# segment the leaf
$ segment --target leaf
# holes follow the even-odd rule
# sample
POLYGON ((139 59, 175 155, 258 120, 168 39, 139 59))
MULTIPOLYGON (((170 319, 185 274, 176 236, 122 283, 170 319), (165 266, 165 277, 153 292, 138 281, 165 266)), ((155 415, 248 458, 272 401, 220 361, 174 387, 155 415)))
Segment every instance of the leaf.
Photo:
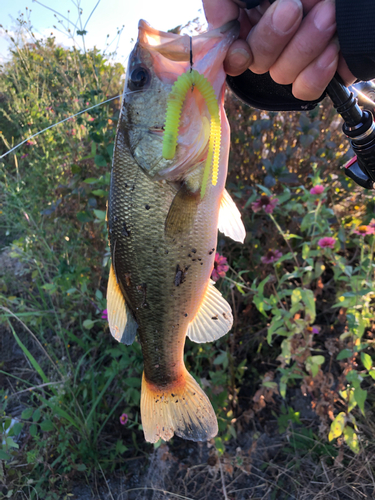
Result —
POLYGON ((291 299, 293 305, 297 303, 302 301, 302 296, 301 289, 299 288, 295 288, 297 289, 294 289, 292 294, 291 299))
POLYGON ((357 387, 354 391, 354 397, 363 415, 365 415, 364 406, 367 396, 367 390, 363 390, 361 387, 357 387))
POLYGON ((11 327, 12 332, 15 338, 17 343, 27 357, 33 367, 37 372, 42 379, 44 383, 48 383, 49 381, 47 377, 33 356, 24 345, 19 338, 14 330, 14 329, 10 322, 9 324, 11 327))
POLYGON ((9 460, 11 459, 11 455, 10 455, 6 452, 4 450, 0 449, 0 460, 9 460))
POLYGON ((133 377, 129 377, 124 380, 125 383, 128 387, 139 388, 141 387, 141 379, 139 378, 133 377))
POLYGON ((33 412, 33 408, 29 408, 25 410, 24 410, 21 415, 21 418, 27 420, 32 417, 33 412))
POLYGON ((87 468, 85 464, 78 464, 75 466, 76 470, 81 471, 81 472, 87 470, 87 468))
POLYGON ((84 223, 92 221, 92 217, 91 214, 86 211, 81 211, 77 213, 77 219, 80 221, 78 222, 84 223))
POLYGON ((88 319, 87 319, 83 322, 83 326, 84 328, 89 330, 94 326, 95 322, 95 321, 88 319))
POLYGON ((359 453, 360 449, 359 448, 359 443, 358 436, 350 426, 346 426, 345 430, 344 431, 344 437, 345 441, 353 452, 355 453, 359 453))
POLYGON ((314 294, 312 291, 313 290, 303 289, 301 293, 302 293, 302 299, 305 304, 306 308, 306 312, 309 316, 310 317, 310 321, 312 324, 315 320, 316 314, 315 299, 314 294))
POLYGON ((364 367, 369 371, 371 370, 372 366, 372 360, 371 356, 367 354, 362 352, 361 355, 361 360, 363 364, 364 367))
POLYGON ((351 388, 348 390, 341 391, 340 392, 341 397, 345 400, 348 405, 347 410, 349 414, 357 405, 357 402, 355 401, 354 394, 354 390, 355 389, 351 388), (349 400, 348 397, 348 392, 349 391, 349 400))
POLYGON ((104 167, 107 166, 107 162, 103 155, 95 155, 94 161, 96 165, 100 167, 104 167))
POLYGON ((38 422, 41 416, 41 412, 39 408, 34 411, 32 419, 34 423, 38 422))
POLYGON ((12 437, 7 437, 5 441, 6 441, 6 445, 10 448, 14 448, 18 449, 19 447, 20 446, 16 443, 14 441, 12 437))
POLYGON ((20 434, 24 425, 22 422, 18 422, 14 424, 10 431, 10 435, 16 436, 20 434))
POLYGON ((349 358, 353 356, 353 352, 351 350, 347 349, 343 349, 337 356, 336 358, 338 361, 344 359, 349 358))
POLYGON ((30 427, 29 432, 31 436, 35 437, 37 433, 37 426, 34 424, 33 423, 30 427))
POLYGON ((341 436, 343 432, 346 422, 346 416, 344 412, 340 412, 331 424, 329 435, 328 437, 329 441, 333 441, 332 440, 341 436))
POLYGON ((47 420, 42 421, 40 425, 43 432, 48 432, 53 430, 54 428, 52 421, 49 419, 45 419, 47 420))
POLYGON ((222 439, 219 437, 214 437, 215 445, 217 451, 219 455, 223 455, 225 451, 225 446, 223 443, 222 439))
POLYGON ((99 220, 103 220, 104 221, 106 217, 106 211, 105 211, 94 209, 93 211, 95 215, 99 220))
POLYGON ((93 190, 92 193, 93 194, 96 196, 102 197, 107 196, 108 193, 102 189, 96 189, 98 190, 93 190))
POLYGON ((274 320, 272 321, 270 327, 268 328, 267 335, 267 341, 271 346, 272 340, 272 335, 275 333, 277 333, 277 330, 284 325, 284 321, 285 320, 281 319, 276 321, 274 320))

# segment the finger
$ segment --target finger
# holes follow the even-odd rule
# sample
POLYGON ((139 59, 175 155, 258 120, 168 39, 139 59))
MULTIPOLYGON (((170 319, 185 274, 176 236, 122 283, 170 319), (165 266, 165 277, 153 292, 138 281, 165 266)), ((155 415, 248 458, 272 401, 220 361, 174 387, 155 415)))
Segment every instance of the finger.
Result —
POLYGON ((298 75, 293 84, 292 91, 294 96, 299 99, 308 101, 318 99, 324 91, 336 72, 339 58, 339 46, 338 42, 335 38, 329 44, 323 52, 298 75))
POLYGON ((226 73, 232 76, 236 76, 242 74, 250 65, 252 61, 252 54, 249 45, 243 40, 238 39, 232 44, 228 50, 228 52, 224 62, 224 69, 226 73))
POLYGON ((203 4, 205 15, 210 29, 214 29, 222 26, 229 21, 233 20, 238 18, 239 14, 239 7, 231 0, 221 0, 219 7, 217 0, 203 0, 203 4))
POLYGON ((322 1, 323 0, 302 0, 303 7, 303 11, 305 15, 318 3, 322 1))
POLYGON ((302 16, 302 5, 300 0, 277 0, 265 13, 258 23, 251 31, 247 39, 254 58, 253 62, 249 68, 254 72, 260 74, 267 72, 277 59, 297 30, 301 22, 302 16))
POLYGON ((282 53, 270 70, 271 77, 279 84, 289 84, 293 82, 301 72, 305 68, 321 54, 322 54, 334 34, 336 29, 335 12, 335 5, 334 0, 324 0, 316 5, 303 20, 299 29, 291 41, 282 53))
POLYGON ((347 65, 342 55, 343 54, 340 54, 337 71, 343 80, 346 86, 348 86, 352 84, 356 81, 356 77, 352 74, 347 65))

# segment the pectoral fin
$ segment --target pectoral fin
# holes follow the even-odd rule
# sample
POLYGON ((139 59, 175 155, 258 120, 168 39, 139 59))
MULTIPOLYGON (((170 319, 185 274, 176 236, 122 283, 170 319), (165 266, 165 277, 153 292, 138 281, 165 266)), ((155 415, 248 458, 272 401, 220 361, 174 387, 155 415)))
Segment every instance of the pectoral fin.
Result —
POLYGON ((231 328, 233 323, 233 319, 230 305, 227 302, 222 296, 219 290, 216 289, 213 281, 210 281, 200 308, 195 317, 189 325, 187 334, 190 340, 199 343, 204 343, 213 341, 218 339, 227 333, 231 328))
POLYGON ((236 241, 243 243, 246 235, 246 231, 241 219, 241 215, 238 209, 233 200, 227 191, 228 190, 224 190, 221 201, 220 209, 219 214, 219 220, 218 227, 219 231, 236 241))
POLYGON ((127 306, 119 285, 117 282, 116 276, 112 265, 111 265, 107 290, 107 304, 108 320, 111 334, 117 341, 130 346, 134 340, 138 326, 131 312, 127 306))
POLYGON ((165 223, 165 233, 167 237, 174 238, 189 231, 193 225, 197 212, 198 205, 200 200, 199 193, 194 193, 187 188, 186 184, 183 184, 176 194, 172 202, 165 223))

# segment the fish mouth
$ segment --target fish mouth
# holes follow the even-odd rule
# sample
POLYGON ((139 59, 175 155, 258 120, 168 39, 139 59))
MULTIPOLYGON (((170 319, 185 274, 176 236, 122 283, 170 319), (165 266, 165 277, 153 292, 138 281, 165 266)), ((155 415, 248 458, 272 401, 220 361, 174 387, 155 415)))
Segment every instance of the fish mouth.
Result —
POLYGON ((164 126, 162 127, 151 127, 148 129, 150 134, 161 138, 162 139, 164 135, 164 126))

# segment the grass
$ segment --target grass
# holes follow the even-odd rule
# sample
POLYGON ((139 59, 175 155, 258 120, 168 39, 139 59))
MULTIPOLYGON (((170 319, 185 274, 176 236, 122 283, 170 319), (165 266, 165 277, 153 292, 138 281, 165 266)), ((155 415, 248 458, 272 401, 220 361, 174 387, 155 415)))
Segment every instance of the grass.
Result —
MULTIPOLYGON (((37 136, 0 161, 0 429, 3 438, 0 453, 0 492, 7 498, 64 498, 73 491, 102 498, 225 498, 303 499, 372 498, 374 485, 373 471, 374 337, 373 306, 374 274, 373 255, 375 242, 373 234, 355 234, 357 226, 371 224, 375 206, 373 195, 354 186, 337 168, 350 156, 329 102, 309 113, 267 114, 245 107, 228 94, 226 106, 232 125, 232 141, 228 187, 241 211, 247 231, 246 245, 239 245, 219 235, 218 251, 229 259, 230 270, 217 285, 234 309, 234 326, 230 334, 213 344, 198 345, 186 340, 185 359, 187 367, 202 383, 218 415, 219 435, 207 444, 186 443, 176 437, 167 445, 160 442, 154 447, 144 442, 139 413, 142 354, 138 342, 129 347, 115 343, 101 314, 104 309, 109 256, 104 218, 113 145, 119 110, 117 99, 97 107, 91 107, 121 94, 120 77, 124 68, 109 63, 100 52, 58 48, 52 39, 32 43, 15 45, 10 62, 3 66, 0 75, 0 153, 63 118, 66 122, 37 136), (279 199, 271 214, 253 209, 257 199, 279 199), (269 263, 262 261, 270 250, 282 252, 282 256, 269 263), (318 242, 327 235, 334 239, 333 248, 322 248, 318 242), (314 185, 325 186, 321 196, 309 193, 314 185), (90 109, 71 120, 69 116, 86 108, 90 109), (126 426, 119 422, 122 414, 128 415, 126 426)), ((27 22, 21 22, 20 30, 29 30, 27 22)))

